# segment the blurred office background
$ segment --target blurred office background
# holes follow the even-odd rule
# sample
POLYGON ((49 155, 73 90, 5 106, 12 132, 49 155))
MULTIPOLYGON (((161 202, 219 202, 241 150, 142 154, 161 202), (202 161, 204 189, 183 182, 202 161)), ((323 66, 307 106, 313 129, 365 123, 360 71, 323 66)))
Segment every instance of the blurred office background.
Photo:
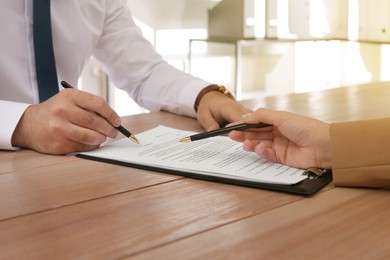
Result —
MULTIPOLYGON (((177 68, 209 81, 226 85, 240 99, 258 96, 278 95, 299 92, 313 91, 362 83, 390 80, 390 0, 160 0, 128 0, 128 5, 144 35, 167 61, 177 68)), ((135 104, 123 91, 114 88, 107 78, 99 64, 92 59, 85 70, 80 83, 83 89, 105 97, 120 115, 124 115, 147 112, 135 104)))

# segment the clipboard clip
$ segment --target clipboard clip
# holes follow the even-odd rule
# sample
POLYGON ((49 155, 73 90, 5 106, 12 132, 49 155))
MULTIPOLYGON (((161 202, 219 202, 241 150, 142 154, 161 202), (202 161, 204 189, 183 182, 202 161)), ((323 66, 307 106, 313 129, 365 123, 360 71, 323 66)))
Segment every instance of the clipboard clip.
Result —
POLYGON ((307 168, 306 171, 301 175, 307 175, 309 179, 317 179, 319 178, 327 172, 327 170, 323 169, 316 168, 314 167, 309 167, 311 168, 307 168))

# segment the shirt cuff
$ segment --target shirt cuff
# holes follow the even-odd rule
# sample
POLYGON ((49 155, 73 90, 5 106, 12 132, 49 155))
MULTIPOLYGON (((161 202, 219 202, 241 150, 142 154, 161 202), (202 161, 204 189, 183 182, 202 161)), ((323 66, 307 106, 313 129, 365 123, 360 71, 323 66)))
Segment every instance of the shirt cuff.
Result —
POLYGON ((0 111, 8 111, 5 113, 1 113, 3 114, 0 119, 0 149, 7 150, 15 150, 19 148, 13 147, 11 142, 12 136, 17 125, 20 119, 26 110, 31 104, 20 103, 7 101, 0 101, 0 111))
POLYGON ((185 86, 182 90, 179 95, 178 102, 178 104, 181 109, 180 114, 196 118, 196 112, 194 108, 195 102, 198 95, 201 91, 203 89, 211 84, 199 79, 200 80, 195 80, 185 86))

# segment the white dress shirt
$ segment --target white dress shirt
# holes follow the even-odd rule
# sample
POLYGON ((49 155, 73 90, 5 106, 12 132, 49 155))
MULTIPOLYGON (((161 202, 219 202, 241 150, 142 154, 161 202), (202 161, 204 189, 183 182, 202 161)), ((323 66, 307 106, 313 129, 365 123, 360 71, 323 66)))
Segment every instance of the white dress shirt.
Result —
MULTIPOLYGON (((154 51, 152 47, 142 36, 134 22, 125 0, 51 0, 53 41, 57 72, 59 81, 64 80, 76 86, 84 66, 92 56, 103 64, 107 73, 116 86, 126 91, 137 103, 151 111, 164 110, 175 113, 194 117, 196 114, 193 107, 196 98, 201 89, 211 84, 177 70, 169 65, 154 51)), ((18 122, 28 106, 39 103, 35 69, 32 23, 32 0, 14 0, 10 1, 0 1, 0 61, 0 149, 14 149, 11 144, 11 137, 18 122)))

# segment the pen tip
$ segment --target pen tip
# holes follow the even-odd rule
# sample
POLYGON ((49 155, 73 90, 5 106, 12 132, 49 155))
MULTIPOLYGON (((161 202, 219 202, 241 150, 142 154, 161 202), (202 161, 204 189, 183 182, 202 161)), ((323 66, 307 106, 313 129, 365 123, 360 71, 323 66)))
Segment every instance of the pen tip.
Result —
POLYGON ((132 134, 129 138, 130 140, 138 144, 140 144, 140 143, 137 138, 133 135, 132 134))
POLYGON ((180 139, 180 142, 191 142, 191 138, 190 137, 187 137, 180 139))

